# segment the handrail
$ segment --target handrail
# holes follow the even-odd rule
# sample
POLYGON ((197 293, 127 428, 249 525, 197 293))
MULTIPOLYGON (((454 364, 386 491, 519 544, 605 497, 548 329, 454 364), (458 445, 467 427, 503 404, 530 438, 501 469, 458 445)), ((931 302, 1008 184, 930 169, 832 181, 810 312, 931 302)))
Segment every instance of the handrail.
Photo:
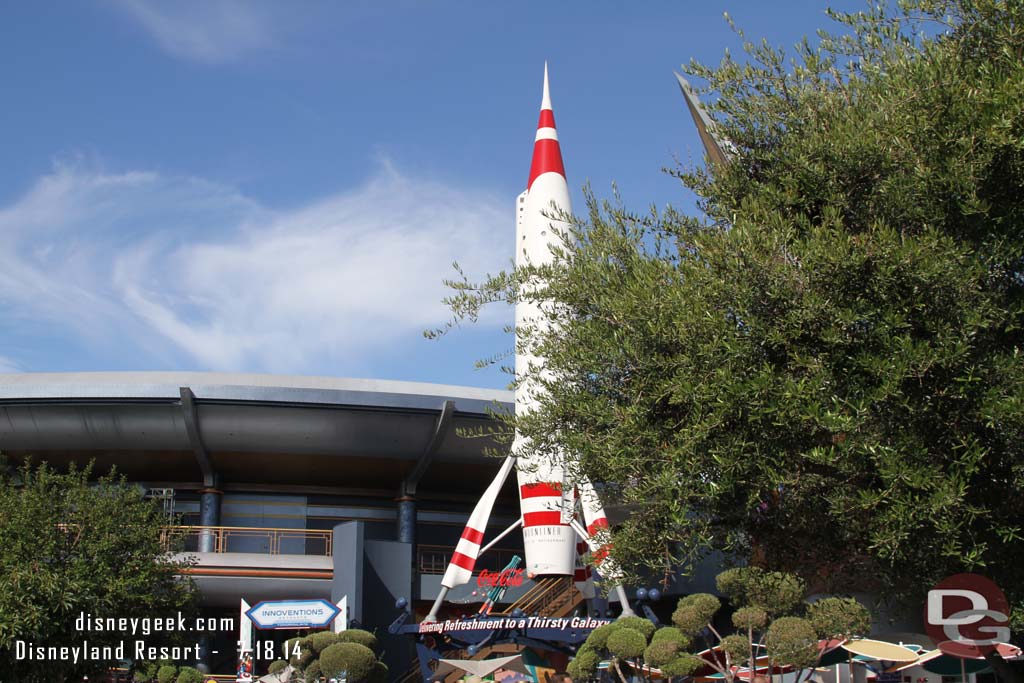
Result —
MULTIPOLYGON (((446 571, 451 559, 452 553, 456 550, 455 546, 420 544, 417 548, 417 569, 420 575, 442 574, 446 571)), ((512 548, 493 548, 480 557, 476 563, 476 569, 481 570, 499 571, 505 568, 515 555, 522 556, 522 551, 512 548)))
POLYGON ((216 553, 239 552, 255 552, 275 555, 284 554, 298 554, 330 557, 333 553, 333 531, 297 528, 242 527, 230 526, 168 526, 163 529, 161 541, 165 549, 170 550, 174 539, 184 543, 186 552, 199 552, 200 542, 208 539, 212 552, 216 553), (259 540, 265 541, 257 548, 245 546, 259 540), (297 549, 301 540, 301 549, 297 549))
POLYGON ((504 616, 510 615, 512 611, 518 609, 527 614, 536 614, 544 616, 563 616, 576 607, 583 598, 582 594, 578 591, 571 577, 546 577, 536 581, 534 586, 518 600, 507 608, 504 612, 498 613, 504 616))

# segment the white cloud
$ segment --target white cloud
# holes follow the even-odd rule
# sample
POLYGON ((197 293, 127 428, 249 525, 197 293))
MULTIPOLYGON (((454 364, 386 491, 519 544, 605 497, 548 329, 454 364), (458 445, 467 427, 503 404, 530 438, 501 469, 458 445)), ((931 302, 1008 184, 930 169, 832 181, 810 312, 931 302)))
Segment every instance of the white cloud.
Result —
POLYGON ((305 372, 354 353, 372 354, 375 349, 404 340, 419 340, 421 330, 445 320, 443 279, 450 276, 454 259, 475 273, 504 267, 512 250, 511 225, 507 203, 484 193, 460 191, 438 183, 406 177, 386 166, 365 185, 293 210, 274 211, 231 189, 196 178, 170 178, 154 173, 111 174, 64 166, 38 181, 30 191, 0 213, 0 311, 62 327, 100 343, 119 345, 155 358, 169 348, 185 352, 207 369, 305 372))
POLYGON ((18 363, 7 357, 0 355, 0 374, 7 373, 14 373, 21 372, 21 369, 18 363))
MULTIPOLYGON (((254 0, 176 0, 169 2, 158 0, 112 0, 114 6, 120 9, 151 35, 163 50, 174 56, 205 63, 219 63, 233 60, 253 51, 274 46, 275 34, 285 17, 274 11, 274 5, 254 0)), ((277 6, 292 12, 295 6, 286 3, 277 6)))

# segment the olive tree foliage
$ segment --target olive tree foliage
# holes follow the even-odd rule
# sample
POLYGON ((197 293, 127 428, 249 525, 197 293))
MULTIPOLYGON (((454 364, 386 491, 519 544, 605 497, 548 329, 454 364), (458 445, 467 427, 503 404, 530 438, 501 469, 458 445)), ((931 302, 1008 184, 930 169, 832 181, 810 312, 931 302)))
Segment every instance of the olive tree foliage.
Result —
POLYGON ((804 602, 805 584, 794 575, 748 567, 727 570, 716 577, 718 591, 736 608, 732 615, 733 633, 716 629, 715 620, 723 606, 720 598, 709 594, 691 594, 680 599, 672 616, 672 625, 659 628, 649 621, 636 617, 623 618, 595 629, 581 647, 569 670, 576 680, 586 680, 594 676, 598 662, 608 658, 621 680, 626 681, 623 664, 643 672, 647 666, 658 669, 670 678, 718 673, 726 683, 738 681, 740 669, 756 666, 759 672, 767 675, 771 667, 783 667, 797 672, 796 681, 807 680, 827 650, 819 645, 819 640, 843 640, 867 634, 871 621, 869 611, 855 600, 835 597, 826 598, 809 605, 804 602))
MULTIPOLYGON (((167 554, 161 531, 168 520, 159 505, 144 499, 140 491, 114 475, 93 478, 90 467, 59 472, 46 465, 27 464, 12 470, 0 461, 0 668, 6 681, 48 681, 75 680, 119 664, 115 661, 57 661, 17 658, 16 641, 37 646, 80 646, 84 639, 93 647, 118 646, 127 635, 113 630, 78 632, 74 623, 82 612, 98 617, 174 618, 180 610, 189 619, 197 601, 193 583, 179 572, 190 563, 167 554)), ((186 643, 184 635, 162 632, 148 636, 147 645, 186 643)), ((139 677, 153 678, 159 672, 141 661, 139 677)))
POLYGON ((850 14, 833 13, 837 29, 801 43, 789 54, 765 43, 747 44, 745 59, 726 56, 717 67, 692 62, 685 71, 706 84, 704 95, 720 136, 730 142, 727 165, 672 170, 699 199, 700 217, 668 210, 641 216, 588 196, 588 213, 570 221, 551 264, 521 267, 474 282, 463 276, 450 283, 451 326, 474 320, 489 302, 546 301, 548 323, 518 330, 518 344, 547 362, 520 377, 543 387, 536 410, 509 420, 539 454, 564 458, 571 474, 598 482, 609 498, 630 505, 631 517, 612 532, 615 558, 626 571, 659 570, 670 573, 715 549, 761 566, 798 574, 817 590, 877 590, 918 598, 936 580, 959 571, 981 571, 1000 583, 1018 605, 1024 597, 1024 456, 1024 364, 1021 359, 1024 272, 1024 5, 1014 0, 913 0, 850 14))

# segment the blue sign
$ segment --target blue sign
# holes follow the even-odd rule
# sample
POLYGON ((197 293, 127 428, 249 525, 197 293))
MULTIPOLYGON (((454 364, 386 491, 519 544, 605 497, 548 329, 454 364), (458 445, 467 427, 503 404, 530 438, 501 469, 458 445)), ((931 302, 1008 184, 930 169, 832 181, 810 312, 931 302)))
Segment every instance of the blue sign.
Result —
POLYGON ((299 600, 261 601, 245 613, 258 629, 266 630, 271 629, 322 628, 330 624, 340 612, 337 606, 324 599, 316 600, 299 600))

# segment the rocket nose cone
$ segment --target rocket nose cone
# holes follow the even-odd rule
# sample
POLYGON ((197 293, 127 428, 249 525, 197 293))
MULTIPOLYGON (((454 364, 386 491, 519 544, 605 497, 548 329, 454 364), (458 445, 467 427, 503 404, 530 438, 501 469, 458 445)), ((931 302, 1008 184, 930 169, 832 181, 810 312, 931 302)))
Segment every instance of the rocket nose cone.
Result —
POLYGON ((542 102, 529 178, 527 185, 528 191, 532 186, 534 181, 538 176, 548 172, 556 172, 564 178, 565 174, 551 103, 547 63, 545 61, 542 102))

